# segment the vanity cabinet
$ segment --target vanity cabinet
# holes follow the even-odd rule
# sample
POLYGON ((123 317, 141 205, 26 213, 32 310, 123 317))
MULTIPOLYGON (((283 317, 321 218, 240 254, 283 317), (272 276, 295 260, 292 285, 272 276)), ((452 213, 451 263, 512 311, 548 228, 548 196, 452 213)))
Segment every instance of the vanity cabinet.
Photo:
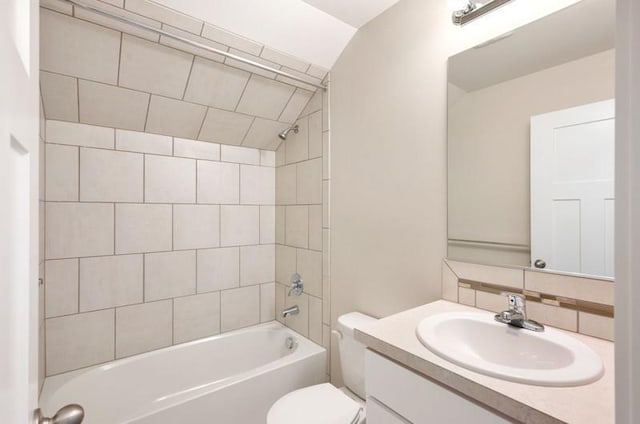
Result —
POLYGON ((491 424, 511 423, 494 412, 422 376, 371 350, 367 350, 366 359, 367 424, 436 424, 443 423, 454 424, 458 423, 491 424))

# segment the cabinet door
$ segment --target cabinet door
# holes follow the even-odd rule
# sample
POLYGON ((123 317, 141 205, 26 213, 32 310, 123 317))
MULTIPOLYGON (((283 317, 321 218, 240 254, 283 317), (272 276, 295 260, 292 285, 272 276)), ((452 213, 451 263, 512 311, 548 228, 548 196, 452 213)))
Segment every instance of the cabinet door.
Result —
POLYGON ((440 385, 433 382, 374 352, 367 350, 366 357, 366 391, 368 397, 372 397, 413 424, 432 424, 437 423, 458 424, 501 424, 510 422, 488 409, 440 385))
POLYGON ((374 398, 368 396, 366 404, 366 412, 367 424, 412 424, 380 403, 374 398))

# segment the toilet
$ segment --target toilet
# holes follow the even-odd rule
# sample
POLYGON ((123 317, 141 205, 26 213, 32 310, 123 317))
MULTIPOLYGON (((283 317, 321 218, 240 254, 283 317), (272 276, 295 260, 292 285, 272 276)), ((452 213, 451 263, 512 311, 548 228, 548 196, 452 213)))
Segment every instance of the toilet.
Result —
POLYGON ((358 312, 354 312, 339 316, 338 323, 339 351, 340 361, 345 387, 339 389, 328 383, 320 384, 300 389, 287 394, 275 402, 268 413, 267 424, 363 424, 365 420, 365 399, 364 368, 365 346, 354 339, 354 328, 366 325, 376 321, 376 319, 358 312))

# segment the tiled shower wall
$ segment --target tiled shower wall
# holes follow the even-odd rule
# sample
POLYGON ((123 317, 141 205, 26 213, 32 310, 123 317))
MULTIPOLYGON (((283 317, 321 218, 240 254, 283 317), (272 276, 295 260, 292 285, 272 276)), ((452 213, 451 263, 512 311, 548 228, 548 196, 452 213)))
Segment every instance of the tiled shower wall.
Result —
MULTIPOLYGON (((46 375, 51 375, 275 319, 275 152, 52 120, 46 122, 46 271, 46 375)), ((313 201, 321 204, 321 194, 314 193, 313 201)))
POLYGON ((328 92, 317 92, 297 121, 301 131, 297 134, 290 133, 288 138, 276 152, 276 318, 286 325, 328 349, 330 348, 330 322, 329 219, 329 145, 328 92), (297 272, 304 281, 304 293, 300 296, 288 295, 291 276, 297 272), (283 308, 299 305, 300 314, 283 319, 281 313, 283 308))
MULTIPOLYGON (((175 40, 166 36, 131 26, 58 0, 42 0, 41 5, 41 86, 46 118, 74 122, 264 149, 275 150, 281 141, 276 135, 296 120, 315 92, 314 87, 175 40)), ((297 76, 311 83, 320 83, 327 71, 317 66, 274 50, 255 41, 246 39, 192 17, 177 12, 147 0, 80 0, 80 2, 147 25, 297 76)))

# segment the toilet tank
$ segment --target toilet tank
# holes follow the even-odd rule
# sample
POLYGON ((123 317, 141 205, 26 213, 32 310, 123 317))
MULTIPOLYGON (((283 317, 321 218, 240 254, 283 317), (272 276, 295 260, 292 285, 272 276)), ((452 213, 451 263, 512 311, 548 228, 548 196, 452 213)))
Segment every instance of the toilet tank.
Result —
POLYGON ((352 312, 338 317, 338 330, 342 335, 339 340, 339 351, 341 368, 344 382, 346 387, 363 399, 366 398, 364 380, 364 374, 365 373, 364 364, 365 352, 366 346, 354 339, 354 328, 361 327, 377 321, 377 319, 358 312, 352 312))

